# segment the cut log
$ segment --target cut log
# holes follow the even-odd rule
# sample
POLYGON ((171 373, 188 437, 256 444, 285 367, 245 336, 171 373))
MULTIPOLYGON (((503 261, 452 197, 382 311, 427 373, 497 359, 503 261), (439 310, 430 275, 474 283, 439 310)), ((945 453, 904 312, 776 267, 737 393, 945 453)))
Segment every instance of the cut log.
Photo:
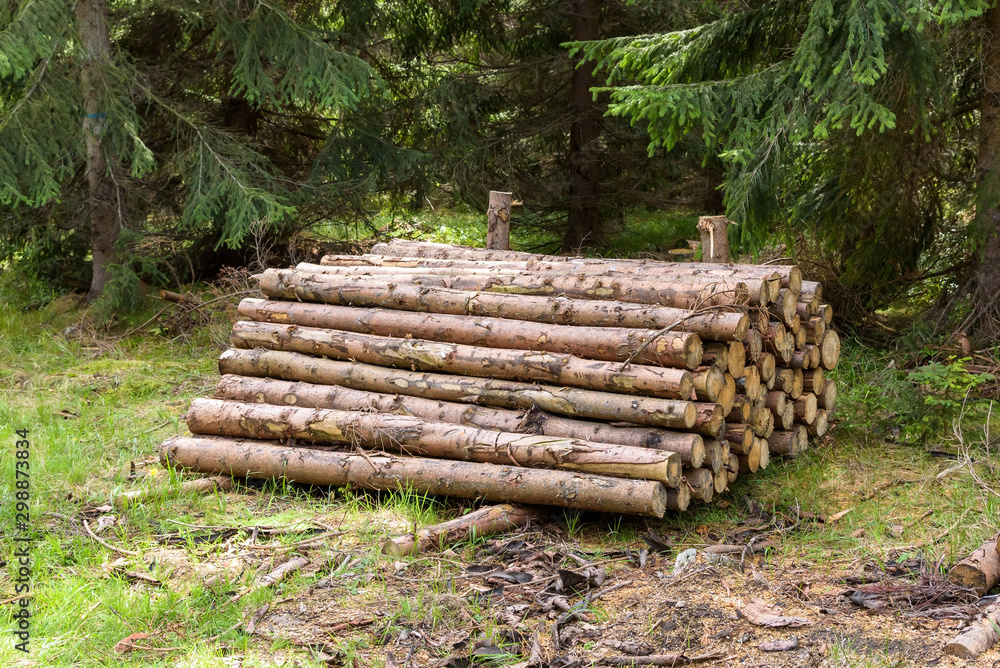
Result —
POLYGON ((505 251, 510 251, 510 224, 513 200, 511 192, 490 191, 487 212, 487 237, 486 246, 488 250, 505 251))
POLYGON ((817 404, 816 395, 809 393, 805 393, 800 398, 795 400, 793 405, 796 419, 806 424, 811 424, 815 421, 817 413, 817 404))
POLYGON ((799 440, 799 435, 797 430, 789 431, 779 431, 775 430, 767 440, 769 452, 777 455, 788 456, 793 456, 798 453, 800 445, 799 440))
POLYGON ((717 471, 713 472, 714 480, 714 495, 718 495, 723 493, 728 489, 729 477, 728 471, 724 467, 717 471))
POLYGON ((813 344, 821 344, 824 338, 826 331, 826 321, 821 317, 815 316, 808 319, 803 325, 807 335, 807 342, 813 344))
POLYGON ((616 477, 657 480, 671 486, 678 484, 682 465, 679 455, 670 452, 561 438, 500 432, 447 423, 433 422, 405 415, 277 406, 195 398, 187 412, 188 429, 194 434, 256 439, 297 439, 322 443, 354 444, 365 448, 388 450, 429 457, 537 468, 555 468, 616 477))
POLYGON ((825 382, 825 371, 821 366, 820 368, 812 369, 804 373, 804 377, 803 392, 807 391, 816 394, 821 394, 824 388, 825 382))
POLYGON ((702 468, 696 469, 686 469, 683 474, 687 484, 690 488, 692 499, 698 501, 705 503, 710 503, 713 497, 715 485, 713 472, 710 469, 702 468))
POLYGON ((795 400, 799 399, 803 395, 804 381, 804 372, 800 369, 792 369, 792 384, 791 389, 788 393, 790 399, 795 400))
POLYGON ((569 298, 609 300, 670 306, 676 308, 690 309, 713 305, 765 305, 766 284, 758 280, 737 281, 732 279, 700 280, 695 277, 673 277, 668 280, 649 278, 632 278, 630 274, 616 272, 606 275, 585 272, 542 274, 532 272, 480 273, 473 269, 465 270, 460 274, 447 273, 435 276, 434 270, 418 270, 414 273, 393 269, 386 273, 374 268, 327 268, 329 274, 292 269, 312 282, 314 292, 321 293, 344 282, 363 287, 373 287, 385 283, 440 287, 456 290, 544 296, 561 296, 569 298))
POLYGON ((720 440, 724 439, 724 430, 726 425, 724 417, 725 415, 718 404, 705 402, 698 402, 694 404, 696 411, 694 423, 690 430, 696 433, 713 439, 720 440))
POLYGON ((400 536, 386 540, 382 546, 382 553, 392 556, 404 556, 449 548, 462 541, 506 532, 523 527, 541 516, 536 509, 518 505, 502 504, 493 506, 487 506, 452 520, 420 529, 416 533, 400 536))
POLYGON ((794 370, 789 368, 776 368, 776 387, 786 394, 791 394, 794 388, 794 378, 795 380, 794 370))
POLYGON ((805 281, 804 279, 801 283, 800 291, 801 298, 811 298, 814 296, 822 300, 822 283, 815 281, 805 281))
POLYGON ((268 297, 359 307, 384 307, 402 310, 443 314, 484 316, 563 325, 639 328, 658 330, 668 327, 695 333, 705 340, 727 341, 748 336, 749 318, 743 313, 718 311, 696 314, 692 311, 659 306, 612 301, 497 293, 482 293, 406 284, 387 285, 385 281, 373 280, 368 283, 327 277, 321 280, 289 270, 267 270, 260 277, 260 288, 268 297))
POLYGON ((746 424, 739 424, 727 423, 725 430, 725 438, 729 443, 732 452, 739 454, 746 454, 750 452, 753 442, 753 432, 751 427, 746 424))
POLYGON ((949 579, 952 583, 972 590, 978 596, 983 597, 995 586, 1000 582, 1000 555, 997 551, 996 538, 985 542, 968 556, 953 566, 949 572, 949 579))
POLYGON ((782 391, 769 391, 766 396, 765 401, 766 407, 772 411, 776 415, 780 415, 784 413, 787 398, 787 394, 782 391))
POLYGON ((624 366, 616 363, 584 360, 571 355, 497 349, 412 339, 401 339, 333 330, 258 322, 239 321, 234 325, 231 336, 234 346, 246 349, 259 348, 316 355, 342 360, 354 360, 369 364, 510 380, 532 380, 606 392, 619 392, 665 398, 687 398, 691 396, 691 373, 685 370, 639 365, 624 366))
POLYGON ((830 370, 835 369, 838 363, 840 354, 840 339, 836 332, 832 330, 828 330, 825 334, 822 343, 820 345, 821 363, 824 368, 830 370))
POLYGON ((812 423, 807 425, 807 430, 810 435, 817 437, 822 437, 828 431, 829 425, 829 419, 827 411, 824 409, 818 409, 815 420, 812 423))
POLYGON ((729 348, 728 361, 728 372, 735 378, 741 378, 745 374, 746 362, 746 348, 742 341, 738 340, 733 340, 728 343, 729 348))
POLYGON ((811 368, 812 362, 811 351, 812 345, 805 345, 793 352, 791 360, 788 364, 789 368, 803 370, 811 368))
POLYGON ((758 456, 758 464, 759 470, 763 470, 768 467, 770 460, 770 453, 769 444, 766 438, 757 438, 757 444, 759 449, 758 456))
POLYGON ((820 304, 818 307, 818 315, 823 318, 827 325, 831 325, 833 318, 833 311, 832 307, 828 304, 820 304))
POLYGON ((794 318, 798 317, 797 313, 798 297, 795 292, 786 288, 787 289, 780 289, 775 301, 769 308, 771 313, 787 326, 792 324, 794 318))
POLYGON ((758 358, 754 366, 758 369, 759 376, 762 383, 769 384, 773 384, 776 376, 776 361, 774 355, 767 353, 762 353, 758 358))
POLYGON ((719 396, 716 400, 725 416, 731 411, 734 404, 737 393, 737 389, 735 379, 728 373, 724 374, 725 381, 725 385, 719 396))
MULTIPOLYGON (((747 360, 755 362, 763 352, 763 338, 759 332, 754 329, 749 329, 741 339, 744 344, 747 360)), ((746 320, 749 322, 749 318, 746 320)))
POLYGON ((307 484, 338 486, 352 485, 366 489, 392 491, 406 487, 420 494, 442 495, 502 502, 546 505, 604 512, 662 517, 666 509, 666 489, 656 481, 622 479, 556 470, 548 470, 465 462, 382 455, 366 455, 280 446, 267 442, 214 437, 173 437, 160 445, 160 458, 163 465, 213 474, 227 474, 235 478, 282 479, 307 484))
POLYGON ((795 332, 794 341, 795 349, 798 350, 802 349, 802 347, 806 345, 807 341, 807 334, 804 329, 800 328, 795 332))
POLYGON ((819 315, 819 299, 814 297, 810 298, 805 298, 801 294, 796 305, 796 313, 799 313, 800 318, 807 319, 811 317, 819 315))
POLYGON ((566 326, 498 318, 443 314, 428 314, 406 311, 255 299, 244 299, 239 306, 239 313, 254 321, 340 330, 373 335, 427 340, 492 348, 533 350, 567 354, 589 359, 623 362, 633 357, 636 363, 692 369, 700 365, 703 351, 699 336, 689 332, 668 332, 657 335, 654 330, 627 328, 566 326))
POLYGON ((754 438, 752 445, 746 454, 738 454, 739 464, 739 472, 745 474, 751 474, 756 473, 759 468, 760 462, 760 447, 758 438, 754 438))
POLYGON ((837 385, 835 380, 827 380, 824 384, 823 391, 817 394, 817 403, 818 407, 825 409, 831 417, 835 411, 837 399, 837 385))
POLYGON ((782 430, 788 430, 792 429, 795 422, 795 411, 794 402, 789 401, 786 404, 783 412, 780 417, 775 417, 775 427, 782 430))
POLYGON ((720 471, 724 464, 723 455, 723 443, 726 441, 720 441, 712 439, 704 439, 705 457, 703 467, 710 469, 713 473, 720 471))
POLYGON ((689 487, 684 483, 675 487, 666 488, 666 501, 665 506, 667 510, 684 511, 689 507, 691 496, 689 487))
POLYGON ((536 409, 522 411, 471 405, 467 403, 434 400, 418 397, 357 390, 345 387, 232 375, 222 376, 216 387, 216 398, 232 401, 266 403, 274 405, 347 410, 361 410, 409 415, 431 421, 452 423, 506 432, 538 434, 676 452, 685 466, 700 467, 705 455, 701 435, 647 427, 623 427, 597 422, 559 417, 536 409))
POLYGON ((713 366, 717 367, 724 372, 728 370, 729 366, 729 346, 724 343, 712 342, 703 345, 703 353, 701 362, 701 366, 713 366))
POLYGON ((312 357, 308 355, 259 349, 250 351, 231 349, 221 353, 218 369, 223 373, 345 386, 376 392, 394 393, 448 401, 457 401, 513 409, 538 409, 548 412, 580 418, 691 430, 695 426, 698 410, 695 403, 590 391, 546 385, 494 380, 447 374, 430 374, 312 357))
POLYGON ((734 452, 730 452, 729 462, 726 468, 728 478, 728 482, 730 486, 734 483, 738 476, 740 467, 739 456, 734 452))
MULTIPOLYGON (((388 243, 377 244, 371 249, 371 254, 411 258, 422 258, 446 260, 501 261, 521 261, 601 265, 608 264, 634 266, 662 266, 671 264, 653 260, 606 259, 532 254, 521 252, 497 252, 465 247, 414 241, 394 240, 388 243)), ((783 286, 790 288, 795 292, 802 292, 801 270, 795 265, 757 265, 704 263, 686 263, 682 266, 708 271, 737 270, 742 274, 768 278, 779 277, 783 286)))
POLYGON ((718 367, 712 366, 707 367, 698 367, 691 372, 694 393, 691 398, 709 402, 716 402, 726 383, 724 374, 718 367))
POLYGON ((733 223, 724 216, 703 216, 698 219, 697 228, 701 235, 701 246, 703 262, 708 263, 728 263, 730 259, 730 247, 728 237, 728 227, 733 223))
POLYGON ((953 640, 945 645, 943 653, 963 659, 973 659, 984 653, 994 646, 1000 639, 1000 612, 994 604, 985 608, 983 618, 974 622, 967 627, 953 640))
POLYGON ((744 394, 738 394, 735 398, 733 408, 726 417, 726 422, 746 423, 750 418, 753 402, 744 394))
POLYGON ((766 393, 766 388, 762 387, 760 379, 760 373, 756 366, 751 365, 746 368, 743 376, 736 380, 737 391, 745 394, 755 400, 766 393))

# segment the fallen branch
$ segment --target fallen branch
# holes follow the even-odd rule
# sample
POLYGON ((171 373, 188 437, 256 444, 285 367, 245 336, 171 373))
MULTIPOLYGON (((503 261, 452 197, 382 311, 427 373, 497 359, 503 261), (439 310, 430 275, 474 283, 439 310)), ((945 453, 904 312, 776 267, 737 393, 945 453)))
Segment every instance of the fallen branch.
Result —
POLYGON ((945 654, 964 659, 976 658, 994 646, 1000 639, 1000 613, 992 606, 986 610, 984 617, 968 627, 953 640, 944 647, 945 654))
POLYGON ((485 507, 453 520, 421 529, 415 533, 389 539, 382 545, 382 553, 393 556, 399 556, 445 548, 470 537, 480 537, 508 531, 524 526, 539 516, 538 512, 528 507, 510 504, 502 504, 485 507))
POLYGON ((110 544, 99 537, 92 531, 86 519, 84 519, 82 523, 84 528, 90 537, 100 544, 113 551, 122 554, 132 556, 138 556, 137 552, 126 550, 122 548, 119 548, 110 544))

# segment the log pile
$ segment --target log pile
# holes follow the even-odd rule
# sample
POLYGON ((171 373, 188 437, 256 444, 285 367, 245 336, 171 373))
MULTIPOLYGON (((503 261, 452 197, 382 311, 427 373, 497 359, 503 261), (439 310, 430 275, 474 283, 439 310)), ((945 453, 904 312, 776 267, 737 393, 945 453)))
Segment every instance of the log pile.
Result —
POLYGON ((361 256, 326 256, 319 265, 302 263, 293 269, 269 269, 257 277, 266 299, 244 299, 232 336, 233 347, 221 354, 215 398, 195 399, 186 416, 192 436, 168 439, 160 449, 163 463, 205 472, 384 490, 407 487, 421 493, 655 516, 714 499, 743 474, 752 474, 783 457, 794 457, 827 431, 836 405, 836 383, 828 376, 839 358, 839 341, 819 284, 805 281, 796 267, 573 258, 395 241, 361 256))

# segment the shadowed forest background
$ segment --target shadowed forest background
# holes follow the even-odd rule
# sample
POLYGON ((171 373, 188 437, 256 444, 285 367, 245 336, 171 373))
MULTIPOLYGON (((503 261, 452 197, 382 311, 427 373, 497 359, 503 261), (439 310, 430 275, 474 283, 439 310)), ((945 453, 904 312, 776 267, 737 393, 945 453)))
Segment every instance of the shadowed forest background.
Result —
POLYGON ((726 214, 735 222, 733 243, 741 252, 791 256, 828 284, 842 319, 877 334, 895 333, 917 318, 935 335, 963 332, 976 348, 989 347, 997 331, 1000 195, 997 180, 1000 15, 985 0, 935 2, 792 0, 753 3, 446 0, 439 2, 317 1, 132 2, 25 0, 0 9, 0 261, 43 300, 70 290, 87 290, 112 315, 137 306, 146 287, 167 288, 215 277, 221 267, 263 259, 281 263, 308 253, 314 243, 433 233, 453 214, 483 211, 488 189, 510 189, 523 204, 515 214, 515 244, 523 249, 608 253, 619 237, 644 224, 662 227, 622 251, 654 254, 681 245, 695 214, 726 214))

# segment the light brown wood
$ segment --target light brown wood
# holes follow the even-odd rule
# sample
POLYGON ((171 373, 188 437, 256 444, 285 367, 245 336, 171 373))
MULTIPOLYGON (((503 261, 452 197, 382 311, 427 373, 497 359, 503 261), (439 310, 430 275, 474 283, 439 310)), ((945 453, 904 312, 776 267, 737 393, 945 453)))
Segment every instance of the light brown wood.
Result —
POLYGON ((212 474, 226 474, 235 478, 280 479, 307 484, 335 486, 353 485, 365 489, 392 491, 407 486, 417 493, 574 508, 593 511, 662 517, 665 512, 667 493, 662 483, 646 480, 633 480, 562 471, 478 463, 383 455, 365 455, 276 445, 270 442, 214 437, 173 437, 160 444, 160 460, 165 465, 212 474))
POLYGON ((728 237, 728 228, 733 223, 724 216, 705 216, 698 219, 697 228, 701 235, 702 261, 706 263, 728 263, 730 259, 730 247, 728 237))
POLYGON ((568 354, 583 358, 623 362, 632 358, 635 363, 693 369, 699 365, 703 356, 702 344, 697 334, 681 331, 660 333, 649 329, 571 326, 499 318, 444 314, 430 314, 395 310, 255 299, 244 299, 239 306, 239 313, 254 321, 347 331, 372 335, 411 338, 492 348, 533 350, 568 354))
POLYGON ((694 394, 690 398, 708 402, 716 402, 720 394, 725 387, 725 375, 718 367, 712 366, 707 367, 698 367, 691 372, 694 394))
POLYGON ((807 425, 807 430, 810 435, 817 437, 821 437, 825 435, 829 427, 829 421, 828 412, 824 409, 818 409, 817 411, 815 420, 811 423, 807 425))
POLYGON ((745 454, 749 453, 752 447, 754 437, 752 428, 748 424, 727 423, 725 429, 725 438, 728 442, 732 452, 739 454, 745 454))
POLYGON ((774 431, 767 440, 769 448, 769 452, 776 455, 789 456, 793 456, 799 452, 799 435, 797 430, 792 431, 774 431))
POLYGON ((824 368, 830 370, 835 369, 838 363, 840 354, 840 339, 836 332, 832 330, 828 330, 825 334, 822 343, 820 345, 821 363, 824 368))
POLYGON ((723 456, 723 444, 726 441, 720 441, 712 439, 704 439, 705 455, 705 459, 702 466, 711 470, 713 473, 721 470, 724 463, 723 456))
POLYGON ((684 511, 689 507, 691 499, 691 494, 690 490, 686 484, 681 484, 676 487, 671 487, 665 488, 666 492, 666 501, 665 506, 667 510, 684 511))
POLYGON ((728 343, 729 349, 727 371, 735 378, 741 378, 745 374, 746 364, 746 351, 745 346, 742 341, 734 340, 728 343))
POLYGON ((382 544, 382 553, 392 556, 411 555, 449 548, 462 541, 506 532, 523 527, 540 516, 539 512, 532 508, 510 504, 501 504, 481 508, 449 521, 419 529, 417 532, 388 539, 382 544))
POLYGON ((818 407, 826 409, 831 418, 835 411, 837 400, 837 382, 831 379, 825 382, 822 392, 817 394, 817 403, 818 407))
POLYGON ((800 398, 795 400, 793 405, 796 419, 807 424, 811 424, 815 421, 817 413, 817 404, 816 395, 809 393, 805 393, 800 398))
POLYGON ((714 475, 710 469, 702 468, 696 469, 685 469, 683 475, 687 484, 690 488, 692 500, 699 501, 703 503, 710 503, 713 497, 715 488, 714 475))
POLYGON ((1000 639, 1000 613, 995 604, 987 607, 982 618, 974 622, 967 627, 954 639, 943 647, 944 654, 964 659, 973 659, 984 653, 995 645, 1000 639))
POLYGON ((486 248, 490 250, 510 251, 510 225, 513 199, 511 192, 490 191, 487 212, 487 235, 486 248))
POLYGON ((693 429, 698 417, 698 409, 695 403, 590 391, 555 386, 469 377, 449 374, 417 372, 313 357, 308 355, 261 349, 251 350, 229 349, 219 357, 219 372, 240 375, 275 378, 321 384, 341 385, 369 391, 400 394, 449 401, 461 401, 497 407, 524 410, 535 408, 551 413, 579 418, 681 429, 693 429))
POLYGON ((970 589, 978 596, 983 596, 1000 582, 1000 555, 997 551, 997 541, 993 539, 983 543, 965 558, 954 565, 949 572, 948 578, 952 583, 970 589))
POLYGON ((811 369, 804 373, 803 391, 818 394, 822 393, 825 383, 825 369, 821 368, 811 369))
POLYGON ((729 347, 727 344, 718 342, 710 342, 703 344, 703 352, 700 366, 713 366, 717 367, 723 372, 728 371, 729 365, 729 347))
POLYGON ((687 399, 692 395, 691 373, 685 370, 643 365, 629 365, 587 360, 570 355, 433 342, 420 339, 403 339, 326 329, 258 322, 239 321, 232 327, 231 340, 236 347, 247 349, 259 348, 324 356, 332 359, 349 360, 382 366, 509 380, 531 380, 606 392, 617 392, 663 398, 687 399))

